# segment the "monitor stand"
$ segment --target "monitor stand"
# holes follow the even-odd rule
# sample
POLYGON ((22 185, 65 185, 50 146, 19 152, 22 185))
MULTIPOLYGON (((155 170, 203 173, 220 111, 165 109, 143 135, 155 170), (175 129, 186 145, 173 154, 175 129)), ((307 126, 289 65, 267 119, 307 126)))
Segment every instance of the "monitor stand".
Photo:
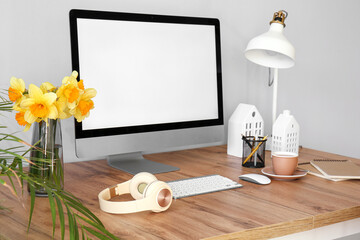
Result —
POLYGON ((108 156, 107 159, 108 165, 115 168, 129 173, 134 175, 140 172, 148 172, 154 174, 175 171, 179 170, 179 168, 164 164, 152 161, 146 159, 142 156, 141 152, 134 152, 136 153, 131 153, 116 155, 108 156))

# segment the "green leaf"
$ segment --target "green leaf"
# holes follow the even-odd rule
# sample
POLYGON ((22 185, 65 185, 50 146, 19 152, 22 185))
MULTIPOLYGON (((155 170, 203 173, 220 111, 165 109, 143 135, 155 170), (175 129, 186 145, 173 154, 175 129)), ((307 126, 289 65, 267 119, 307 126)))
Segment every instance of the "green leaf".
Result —
POLYGON ((109 238, 107 236, 100 233, 86 226, 83 226, 84 229, 93 235, 102 240, 108 240, 109 238))
POLYGON ((1 139, 0 140, 4 140, 7 139, 5 140, 19 142, 23 142, 20 138, 15 136, 12 134, 10 134, 0 133, 0 136, 3 136, 3 138, 1 139))
POLYGON ((88 218, 92 220, 92 221, 97 223, 98 224, 103 227, 103 225, 102 223, 92 212, 82 205, 76 204, 70 203, 72 202, 67 202, 68 205, 80 212, 88 218))
POLYGON ((57 205, 58 211, 60 223, 61 237, 62 240, 64 240, 65 232, 65 224, 64 213, 61 200, 59 198, 56 194, 54 195, 57 205))
POLYGON ((19 158, 16 157, 12 160, 14 161, 10 164, 9 168, 14 169, 16 168, 21 161, 19 158))
POLYGON ((75 239, 79 239, 78 225, 76 217, 74 215, 74 227, 75 239))
POLYGON ((81 219, 85 222, 101 231, 103 233, 107 235, 108 237, 108 239, 119 240, 119 238, 115 236, 105 229, 105 227, 103 227, 83 217, 77 214, 76 215, 77 217, 81 219))
POLYGON ((3 152, 14 156, 22 159, 26 159, 24 157, 20 155, 13 152, 2 149, 0 149, 0 152, 3 152))
POLYGON ((28 225, 27 231, 29 231, 32 217, 34 208, 35 198, 35 191, 34 187, 32 183, 29 183, 30 194, 31 198, 30 211, 28 225))
MULTIPOLYGON (((18 165, 18 169, 20 173, 23 173, 23 167, 22 162, 19 158, 18 161, 19 162, 18 165)), ((23 195, 23 189, 24 183, 23 182, 24 178, 22 177, 20 177, 21 180, 22 192, 23 195)))
POLYGON ((82 204, 80 200, 75 196, 71 193, 69 192, 64 191, 61 193, 65 196, 67 196, 80 204, 82 204))
POLYGON ((82 240, 86 239, 85 238, 85 232, 83 226, 81 226, 81 228, 82 240))
POLYGON ((10 151, 12 151, 15 152, 13 151, 18 149, 20 150, 16 152, 22 152, 23 146, 16 146, 14 147, 7 148, 4 150, 10 151))
POLYGON ((52 217, 53 233, 53 239, 55 235, 56 219, 56 208, 55 203, 53 198, 52 189, 47 186, 45 186, 45 189, 48 195, 48 196, 50 207, 52 217))
POLYGON ((76 197, 73 198, 67 195, 69 195, 68 193, 64 191, 63 194, 64 199, 68 201, 66 202, 73 208, 77 210, 83 214, 90 219, 94 220, 93 221, 98 223, 99 225, 103 226, 102 222, 88 209, 84 206, 82 204, 76 197))
POLYGON ((67 208, 68 219, 69 231, 70 239, 75 239, 74 228, 74 221, 71 210, 68 206, 68 205, 65 204, 66 210, 67 208))
POLYGON ((6 172, 6 174, 8 177, 12 187, 16 195, 17 195, 16 187, 15 186, 11 177, 11 173, 10 175, 9 172, 6 172))

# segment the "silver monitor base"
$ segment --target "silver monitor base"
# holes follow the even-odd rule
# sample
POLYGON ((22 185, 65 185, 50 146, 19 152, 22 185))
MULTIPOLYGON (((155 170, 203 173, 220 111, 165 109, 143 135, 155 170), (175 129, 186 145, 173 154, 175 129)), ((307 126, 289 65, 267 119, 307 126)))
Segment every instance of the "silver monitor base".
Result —
POLYGON ((164 164, 148 160, 144 158, 140 152, 124 154, 119 155, 109 156, 107 159, 108 165, 115 168, 129 173, 134 175, 140 172, 148 172, 154 174, 175 171, 179 170, 179 168, 164 164))

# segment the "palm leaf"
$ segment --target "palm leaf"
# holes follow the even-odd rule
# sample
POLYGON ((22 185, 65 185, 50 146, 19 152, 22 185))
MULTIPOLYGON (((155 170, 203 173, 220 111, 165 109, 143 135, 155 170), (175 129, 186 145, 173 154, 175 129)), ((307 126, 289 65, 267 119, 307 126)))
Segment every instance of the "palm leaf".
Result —
POLYGON ((110 239, 117 240, 118 238, 112 234, 103 227, 98 225, 79 215, 76 215, 77 217, 81 219, 85 222, 97 229, 103 233, 109 238, 106 239, 110 239))
MULTIPOLYGON (((80 239, 79 228, 81 231, 81 237, 89 240, 88 233, 100 239, 119 239, 107 231, 102 223, 89 209, 85 207, 79 199, 69 192, 64 191, 53 184, 48 182, 43 182, 42 179, 37 178, 24 171, 23 166, 23 161, 33 165, 36 165, 24 156, 32 149, 44 151, 44 150, 29 144, 12 134, 0 133, 0 142, 16 142, 24 145, 14 147, 4 148, 0 148, 0 175, 5 175, 9 180, 9 185, 4 179, 0 178, 0 186, 4 186, 10 190, 15 196, 18 196, 16 183, 13 179, 15 176, 23 194, 24 189, 23 181, 27 181, 30 198, 30 206, 27 231, 30 230, 33 214, 35 210, 35 203, 36 197, 34 185, 40 185, 45 188, 48 195, 52 222, 52 235, 55 239, 56 220, 57 213, 59 217, 61 240, 65 239, 66 228, 68 230, 70 239, 80 239), (68 216, 68 221, 66 226, 65 219, 65 210, 68 216), (27 145, 29 149, 22 149, 27 145)), ((13 103, 0 96, 0 111, 11 111, 13 103)), ((0 210, 9 210, 5 207, 0 205, 0 210)), ((7 126, 0 126, 1 130, 7 126)))
POLYGON ((86 237, 86 231, 85 233, 83 226, 81 229, 82 239, 84 240, 86 237))
POLYGON ((1 96, 0 97, 0 111, 11 112, 12 110, 12 102, 7 100, 1 96))
POLYGON ((84 229, 90 233, 95 236, 99 239, 103 240, 107 240, 109 239, 106 235, 102 234, 101 233, 94 230, 86 226, 83 226, 84 229))
POLYGON ((29 231, 31 223, 34 207, 35 201, 35 191, 34 187, 32 183, 29 183, 29 185, 31 200, 30 209, 29 218, 27 231, 29 231))
POLYGON ((61 235, 61 239, 63 240, 65 235, 65 222, 64 213, 61 201, 57 195, 56 194, 54 195, 57 205, 58 211, 60 223, 61 235))
POLYGON ((55 235, 56 219, 56 209, 54 200, 53 195, 51 189, 52 188, 50 188, 46 186, 45 185, 46 193, 47 191, 50 206, 51 214, 52 215, 53 237, 53 239, 55 235))
POLYGON ((68 193, 64 191, 62 196, 68 205, 80 212, 87 217, 98 224, 102 226, 103 226, 102 222, 89 210, 84 206, 81 204, 77 198, 73 199, 75 198, 68 196, 68 193))
POLYGON ((75 229, 74 229, 75 227, 74 220, 71 209, 70 210, 69 206, 65 205, 65 206, 67 210, 68 217, 69 227, 69 231, 70 239, 75 239, 75 229))
POLYGON ((10 172, 6 172, 6 176, 7 175, 10 182, 13 190, 14 190, 15 194, 16 195, 17 195, 17 191, 12 179, 11 174, 8 173, 10 172))
POLYGON ((10 155, 14 155, 12 156, 23 159, 27 162, 31 164, 35 164, 31 162, 31 161, 24 157, 16 153, 2 149, 0 149, 0 152, 6 153, 10 155))
POLYGON ((79 239, 79 232, 78 229, 79 231, 78 226, 77 220, 75 216, 75 215, 73 215, 74 217, 74 225, 75 235, 75 239, 79 239))

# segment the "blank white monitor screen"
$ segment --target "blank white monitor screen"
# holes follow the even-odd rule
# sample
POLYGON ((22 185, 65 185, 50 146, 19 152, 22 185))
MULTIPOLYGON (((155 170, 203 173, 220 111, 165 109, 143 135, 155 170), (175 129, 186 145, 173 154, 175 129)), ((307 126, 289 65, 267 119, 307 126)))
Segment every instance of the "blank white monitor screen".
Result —
POLYGON ((92 137, 102 141, 111 138, 111 142, 104 147, 109 155, 120 154, 136 151, 147 151, 188 144, 199 144, 218 139, 218 131, 212 131, 211 126, 223 126, 222 88, 221 79, 220 43, 219 21, 216 19, 124 13, 119 13, 79 10, 70 10, 70 23, 73 69, 78 70, 80 78, 84 80, 85 87, 95 88, 98 94, 94 99, 95 107, 83 122, 75 124, 76 151, 82 153, 87 152, 105 154, 99 144, 90 143, 92 137), (185 129, 181 133, 178 129, 185 129))
POLYGON ((215 27, 209 26, 183 24, 116 21, 89 19, 78 19, 78 40, 84 44, 79 45, 79 58, 81 78, 86 80, 86 85, 93 87, 98 90, 95 109, 91 111, 91 117, 82 122, 84 130, 165 123, 180 122, 218 118, 216 55, 214 36, 215 27), (109 111, 112 107, 114 111, 109 111))

